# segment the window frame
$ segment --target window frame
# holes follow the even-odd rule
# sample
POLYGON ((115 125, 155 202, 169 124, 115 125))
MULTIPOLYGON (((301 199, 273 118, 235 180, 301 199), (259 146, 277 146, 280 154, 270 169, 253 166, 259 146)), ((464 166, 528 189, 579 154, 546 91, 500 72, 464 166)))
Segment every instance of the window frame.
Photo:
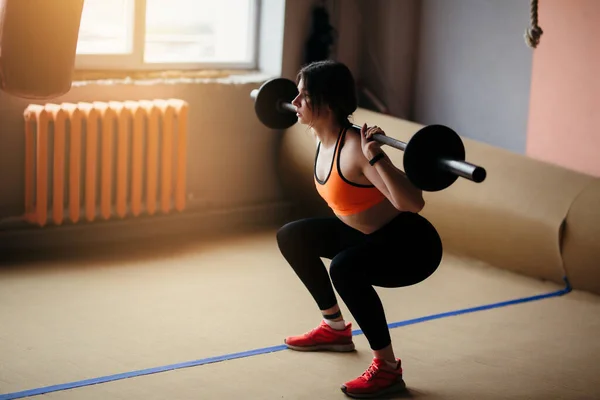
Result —
POLYGON ((146 25, 146 0, 127 0, 133 8, 133 19, 131 53, 125 54, 76 54, 75 61, 75 70, 114 70, 145 71, 168 70, 195 70, 218 69, 245 70, 253 70, 257 68, 258 62, 261 4, 261 0, 252 0, 251 9, 252 14, 250 20, 253 37, 249 40, 251 48, 251 58, 249 62, 175 62, 157 63, 144 61, 144 53, 146 25))

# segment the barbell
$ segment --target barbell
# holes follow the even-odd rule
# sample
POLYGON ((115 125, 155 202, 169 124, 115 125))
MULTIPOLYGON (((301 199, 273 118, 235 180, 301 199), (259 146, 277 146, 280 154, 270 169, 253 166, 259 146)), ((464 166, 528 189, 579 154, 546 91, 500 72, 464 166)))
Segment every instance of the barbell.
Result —
MULTIPOLYGON (((403 163, 405 172, 409 180, 417 187, 425 191, 440 191, 450 186, 460 177, 479 183, 484 181, 487 174, 484 168, 465 161, 465 150, 464 145, 459 135, 449 127, 437 124, 426 126, 415 133, 407 143, 403 142, 382 134, 376 134, 371 137, 378 142, 400 150, 404 151, 403 163)), ((251 90, 251 97, 255 102, 255 112, 259 120, 266 126, 272 129, 286 129, 292 126, 297 122, 296 107, 291 103, 298 93, 297 87, 293 81, 285 78, 274 78, 265 82, 257 89, 251 90)), ((361 127, 355 124, 350 126, 360 132, 361 127)))

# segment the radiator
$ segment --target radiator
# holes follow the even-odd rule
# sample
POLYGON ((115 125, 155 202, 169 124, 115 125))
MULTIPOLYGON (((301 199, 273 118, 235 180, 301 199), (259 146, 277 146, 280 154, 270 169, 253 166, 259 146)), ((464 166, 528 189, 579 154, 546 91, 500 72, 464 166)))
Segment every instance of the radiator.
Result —
POLYGON ((58 104, 28 105, 24 112, 25 126, 25 221, 42 227, 51 224, 93 222, 170 213, 184 210, 186 201, 186 152, 188 103, 178 99, 65 103, 58 104))

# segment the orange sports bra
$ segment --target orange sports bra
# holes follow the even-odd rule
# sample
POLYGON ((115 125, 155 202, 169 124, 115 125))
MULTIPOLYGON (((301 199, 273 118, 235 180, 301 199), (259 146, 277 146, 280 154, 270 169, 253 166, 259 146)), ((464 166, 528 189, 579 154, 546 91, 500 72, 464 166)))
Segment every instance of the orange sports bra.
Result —
POLYGON ((339 135, 336 143, 331 168, 326 178, 322 181, 317 177, 316 170, 316 166, 321 144, 320 142, 317 148, 314 165, 314 177, 316 188, 321 197, 325 200, 330 208, 338 215, 343 216, 355 214, 365 210, 385 200, 385 196, 373 185, 367 185, 355 183, 348 180, 343 176, 339 163, 342 144, 345 136, 346 130, 342 130, 339 135))

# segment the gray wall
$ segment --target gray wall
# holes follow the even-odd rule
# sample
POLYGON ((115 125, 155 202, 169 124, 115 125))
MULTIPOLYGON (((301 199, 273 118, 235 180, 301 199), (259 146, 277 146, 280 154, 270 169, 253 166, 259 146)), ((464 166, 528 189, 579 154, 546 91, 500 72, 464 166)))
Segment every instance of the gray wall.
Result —
POLYGON ((525 153, 526 134, 528 115, 532 54, 533 50, 525 45, 523 34, 529 23, 529 0, 422 0, 416 78, 416 90, 413 98, 415 110, 411 119, 423 124, 439 123, 448 125, 462 135, 519 153, 525 153))

